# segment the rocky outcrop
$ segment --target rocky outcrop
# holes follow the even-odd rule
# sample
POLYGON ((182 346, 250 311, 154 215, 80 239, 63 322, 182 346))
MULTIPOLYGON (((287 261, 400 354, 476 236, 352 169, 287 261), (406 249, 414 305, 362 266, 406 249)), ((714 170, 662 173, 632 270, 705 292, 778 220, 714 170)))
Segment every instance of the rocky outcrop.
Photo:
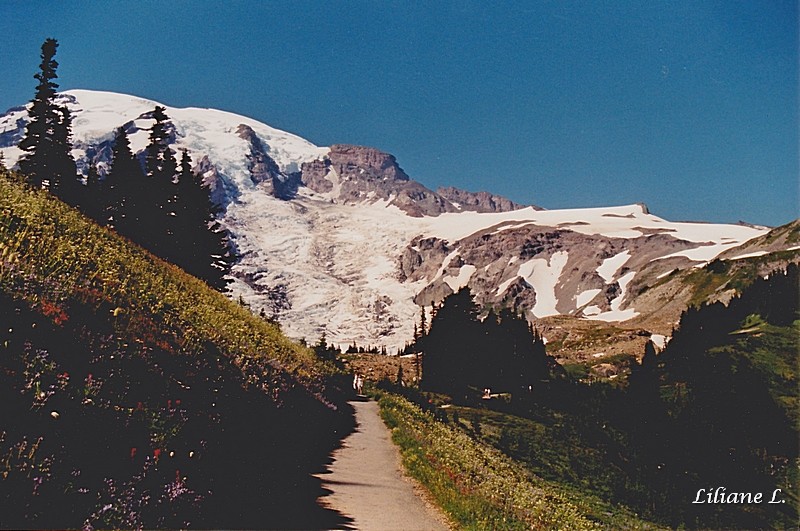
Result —
POLYGON ((556 299, 555 309, 562 315, 593 316, 615 309, 621 310, 629 306, 637 295, 677 267, 686 268, 692 263, 685 258, 658 259, 667 249, 674 252, 695 247, 693 243, 679 240, 664 234, 645 234, 637 238, 616 238, 599 235, 589 235, 568 229, 530 225, 522 227, 491 227, 452 243, 436 238, 417 237, 405 248, 398 261, 398 277, 405 282, 425 282, 414 301, 423 306, 439 302, 462 284, 470 287, 478 303, 485 307, 512 307, 521 310, 534 310, 538 300, 556 299), (620 256, 616 271, 605 271, 606 279, 598 272, 605 261, 620 256), (535 283, 551 275, 551 292, 536 294, 535 283), (635 273, 623 287, 619 280, 630 272, 635 273))
POLYGON ((251 151, 246 156, 246 166, 251 175, 251 179, 254 184, 259 184, 263 182, 270 182, 281 173, 280 169, 273 159, 267 153, 267 148, 251 127, 244 124, 240 124, 237 130, 237 135, 248 143, 251 151))
POLYGON ((237 198, 239 193, 235 186, 231 185, 220 173, 215 164, 212 163, 208 156, 204 156, 192 169, 194 173, 201 176, 204 184, 208 187, 211 200, 213 203, 220 207, 227 205, 229 201, 237 198))
MULTIPOLYGON (((506 212, 520 209, 526 207, 526 205, 521 205, 501 196, 495 195, 485 191, 475 192, 471 192, 452 187, 441 187, 436 190, 437 194, 455 205, 459 210, 485 213, 494 212, 506 212)), ((541 208, 533 206, 537 210, 541 210, 541 208)))
POLYGON ((368 179, 379 179, 391 181, 410 181, 409 176, 399 167, 394 156, 374 148, 342 144, 337 144, 330 147, 328 158, 332 166, 341 176, 348 177, 362 176, 368 179))
POLYGON ((237 129, 237 135, 248 143, 250 149, 246 156, 246 166, 253 184, 263 186, 268 193, 280 199, 287 200, 294 198, 300 183, 299 174, 284 174, 276 162, 268 154, 269 149, 250 126, 241 123, 237 129))
POLYGON ((414 217, 435 216, 445 212, 457 212, 458 210, 451 202, 417 182, 410 179, 398 164, 394 156, 370 147, 337 144, 331 147, 325 159, 302 164, 301 173, 302 184, 315 192, 326 195, 331 201, 344 204, 355 204, 385 201, 414 217))

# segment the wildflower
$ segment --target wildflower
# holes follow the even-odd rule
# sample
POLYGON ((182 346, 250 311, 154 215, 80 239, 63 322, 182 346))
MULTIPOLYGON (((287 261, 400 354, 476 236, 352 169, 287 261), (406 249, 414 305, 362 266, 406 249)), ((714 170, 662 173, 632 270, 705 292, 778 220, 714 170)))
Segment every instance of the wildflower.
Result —
POLYGON ((135 458, 137 452, 137 448, 135 447, 131 447, 130 452, 130 458, 133 459, 135 458))
POLYGON ((57 411, 53 410, 50 414, 51 417, 56 420, 60 417, 60 415, 57 411))

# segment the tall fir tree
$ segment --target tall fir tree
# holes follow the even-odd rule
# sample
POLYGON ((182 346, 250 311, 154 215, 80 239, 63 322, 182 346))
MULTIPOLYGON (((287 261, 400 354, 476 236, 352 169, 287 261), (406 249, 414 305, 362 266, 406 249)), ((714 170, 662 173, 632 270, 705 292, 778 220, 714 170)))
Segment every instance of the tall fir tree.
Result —
POLYGON ((212 287, 221 290, 227 286, 228 282, 224 277, 229 271, 233 260, 233 254, 226 231, 222 230, 217 220, 218 208, 211 200, 209 189, 203 182, 201 176, 194 173, 191 167, 191 160, 188 151, 184 150, 181 159, 178 181, 176 238, 175 247, 181 250, 181 256, 177 258, 176 263, 192 274, 204 280, 212 287))
POLYGON ((147 189, 143 189, 137 200, 140 213, 140 226, 143 235, 147 240, 146 247, 156 254, 161 255, 166 252, 173 240, 175 220, 174 203, 176 191, 174 182, 177 170, 177 163, 173 152, 169 146, 170 137, 169 120, 164 107, 156 106, 152 114, 154 121, 149 137, 150 142, 145 149, 145 173, 148 179, 147 189))
POLYGON ((112 159, 111 166, 105 178, 106 198, 106 213, 108 224, 114 228, 120 233, 136 240, 134 236, 138 228, 139 220, 139 203, 141 192, 145 185, 144 175, 140 164, 131 150, 129 138, 124 128, 120 127, 116 130, 114 144, 112 150, 112 159))
POLYGON ((71 155, 71 115, 66 107, 58 105, 55 101, 58 84, 54 81, 57 77, 56 70, 59 63, 54 59, 58 45, 55 39, 47 38, 42 45, 40 71, 33 76, 38 82, 35 95, 28 110, 29 120, 24 137, 17 146, 24 152, 19 161, 19 169, 27 178, 27 182, 37 188, 45 186, 69 202, 74 204, 80 196, 80 191, 75 162, 71 155))

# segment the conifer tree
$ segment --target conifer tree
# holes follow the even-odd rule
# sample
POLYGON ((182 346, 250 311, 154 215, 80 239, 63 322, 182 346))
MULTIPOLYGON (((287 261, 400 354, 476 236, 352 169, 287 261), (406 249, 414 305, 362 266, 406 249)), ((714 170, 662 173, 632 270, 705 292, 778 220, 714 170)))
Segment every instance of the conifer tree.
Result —
POLYGON ((469 385, 480 384, 476 381, 477 361, 485 342, 482 338, 482 332, 478 324, 479 309, 473 298, 469 288, 465 288, 446 298, 431 320, 428 333, 421 338, 420 347, 423 353, 422 366, 422 388, 429 390, 436 390, 448 393, 461 393, 469 385))
POLYGON ((112 159, 111 166, 105 178, 105 186, 107 193, 107 214, 108 224, 113 227, 120 233, 136 240, 134 236, 139 222, 139 206, 138 202, 142 188, 146 185, 141 166, 131 150, 129 138, 124 128, 119 127, 116 131, 114 144, 112 150, 112 159))
POLYGON ((105 188, 105 182, 100 179, 99 173, 96 163, 91 163, 89 167, 86 182, 86 189, 81 201, 81 210, 89 217, 93 219, 100 225, 105 225, 107 220, 105 219, 106 201, 107 194, 105 188))
POLYGON ((188 272, 204 280, 211 286, 217 289, 224 289, 228 282, 224 278, 232 263, 232 252, 229 245, 227 233, 221 229, 216 218, 218 209, 211 200, 208 187, 203 184, 201 176, 195 174, 191 167, 191 160, 188 151, 184 150, 181 159, 175 203, 175 234, 173 247, 176 251, 174 262, 188 272))
POLYGON ((163 107, 157 105, 152 114, 154 121, 149 137, 150 142, 145 149, 145 174, 148 179, 147 186, 142 188, 137 195, 136 201, 139 212, 139 232, 145 240, 142 244, 156 254, 163 256, 163 252, 169 248, 174 232, 174 221, 171 215, 171 202, 175 195, 174 182, 177 166, 174 154, 169 146, 170 134, 168 127, 168 118, 163 107))
POLYGON ((42 45, 40 71, 33 76, 38 82, 35 95, 28 110, 29 119, 24 137, 18 146, 24 153, 19 162, 20 171, 27 176, 27 182, 37 188, 47 185, 54 193, 60 194, 66 201, 74 203, 78 198, 79 188, 75 163, 70 152, 71 116, 67 108, 56 104, 55 99, 58 84, 54 81, 57 77, 56 71, 58 64, 54 58, 58 44, 55 39, 47 38, 42 45))
POLYGON ((71 154, 72 146, 71 140, 72 128, 72 116, 68 108, 64 106, 58 106, 59 122, 53 131, 52 150, 52 164, 51 191, 60 198, 71 205, 80 206, 85 199, 85 188, 78 178, 76 164, 71 154))

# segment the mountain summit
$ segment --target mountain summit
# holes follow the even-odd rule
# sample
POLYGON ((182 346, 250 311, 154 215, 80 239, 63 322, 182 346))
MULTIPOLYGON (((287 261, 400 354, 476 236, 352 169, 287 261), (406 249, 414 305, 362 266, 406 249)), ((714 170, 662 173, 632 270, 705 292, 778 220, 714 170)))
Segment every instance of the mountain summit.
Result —
MULTIPOLYGON (((322 147, 249 118, 218 110, 164 107, 172 125, 170 142, 173 149, 188 148, 195 169, 211 186, 214 199, 223 207, 222 224, 233 236, 241 260, 234 266, 231 296, 243 299, 254 310, 277 316, 288 335, 315 340, 325 334, 329 343, 398 347, 409 341, 422 304, 427 306, 468 285, 483 306, 513 305, 534 320, 563 315, 589 320, 638 321, 675 300, 678 315, 688 299, 671 280, 681 271, 692 271, 752 239, 766 234, 768 229, 738 225, 669 222, 650 213, 643 205, 561 210, 526 207, 486 192, 473 193, 447 187, 434 192, 407 176, 393 155, 368 147, 345 145, 322 147)), ((84 175, 94 163, 102 176, 107 169, 116 127, 125 127, 135 153, 144 149, 156 102, 127 95, 73 89, 59 95, 73 113, 73 156, 84 175)), ((15 164, 21 153, 16 146, 24 132, 27 115, 23 106, 0 116, 0 147, 9 165, 15 164)))

